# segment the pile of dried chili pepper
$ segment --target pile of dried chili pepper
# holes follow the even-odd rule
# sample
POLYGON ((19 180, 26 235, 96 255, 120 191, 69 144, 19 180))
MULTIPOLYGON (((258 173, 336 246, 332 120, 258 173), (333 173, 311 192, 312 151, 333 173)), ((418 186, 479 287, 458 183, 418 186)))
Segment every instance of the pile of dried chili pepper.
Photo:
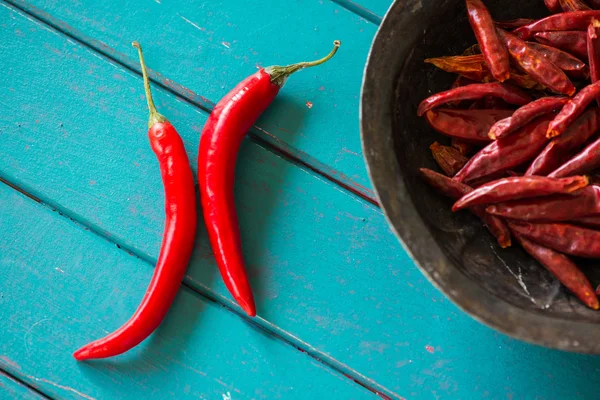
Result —
POLYGON ((537 20, 521 18, 510 21, 495 21, 482 0, 465 0, 466 10, 478 43, 459 55, 426 59, 427 63, 458 76, 449 90, 435 94, 422 101, 417 110, 436 131, 449 138, 447 146, 440 139, 429 147, 443 174, 424 168, 419 170, 426 183, 442 194, 455 200, 452 211, 468 210, 480 218, 502 248, 509 247, 513 241, 519 244, 589 308, 600 309, 599 300, 591 284, 571 257, 600 258, 600 184, 588 176, 597 176, 600 169, 600 1, 568 0, 543 1, 553 15, 537 20))

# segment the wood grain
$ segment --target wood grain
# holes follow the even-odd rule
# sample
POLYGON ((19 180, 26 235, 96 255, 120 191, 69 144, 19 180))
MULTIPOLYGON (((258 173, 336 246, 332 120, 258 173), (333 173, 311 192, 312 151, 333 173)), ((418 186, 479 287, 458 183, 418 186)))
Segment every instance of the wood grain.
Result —
POLYGON ((0 190, 0 261, 0 280, 2 284, 0 306, 3 317, 0 332, 0 367, 54 398, 90 399, 103 398, 137 399, 141 398, 274 399, 304 398, 306 393, 322 398, 343 398, 366 399, 377 397, 340 374, 333 372, 307 355, 281 342, 219 305, 205 300, 188 289, 182 289, 166 319, 152 337, 124 355, 107 360, 79 363, 72 358, 72 351, 92 339, 97 338, 116 328, 133 313, 149 282, 153 269, 145 262, 124 252, 111 243, 2 184, 0 190))
MULTIPOLYGON (((597 388, 590 376, 600 372, 599 358, 547 350, 515 341, 478 324, 451 304, 425 280, 388 230, 379 210, 250 141, 245 142, 239 164, 236 190, 246 256, 259 303, 259 325, 274 333, 272 342, 292 350, 282 340, 316 356, 338 370, 395 398, 474 398, 551 399, 596 398, 597 388)), ((23 302, 40 291, 45 299, 41 304, 0 306, 2 328, 18 331, 11 343, 0 339, 0 347, 22 342, 25 331, 43 318, 45 310, 61 309, 65 297, 77 295, 80 302, 96 307, 104 319, 89 329, 100 329, 113 320, 112 308, 136 304, 132 294, 109 296, 116 283, 96 294, 94 285, 106 276, 143 289, 151 267, 121 261, 115 270, 104 264, 117 262, 126 249, 151 262, 156 258, 162 230, 162 195, 157 166, 145 138, 146 113, 140 77, 3 6, 0 10, 0 64, 9 66, 0 78, 0 87, 6 95, 0 98, 0 176, 59 209, 59 211, 112 240, 115 244, 88 257, 88 247, 67 240, 70 252, 63 266, 74 266, 78 272, 77 279, 46 288, 46 281, 33 279, 47 270, 38 268, 62 242, 60 234, 39 222, 33 230, 19 231, 8 237, 7 247, 16 247, 35 264, 34 277, 4 279, 0 282, 22 282, 27 291, 18 293, 23 302), (34 317, 24 321, 11 317, 16 312, 34 317)), ((233 307, 216 272, 204 232, 199 233, 197 249, 188 273, 187 284, 219 302, 233 307)), ((193 159, 205 113, 162 90, 154 90, 162 113, 168 116, 183 136, 193 159)), ((136 363, 117 366, 95 366, 94 375, 75 390, 102 385, 108 397, 121 387, 120 379, 140 379, 140 386, 149 384, 136 363)), ((194 317, 176 308, 168 338, 175 341, 187 336, 180 331, 190 325, 191 335, 201 335, 201 343, 213 341, 211 326, 199 326, 194 317)), ((47 331, 45 337, 80 345, 92 334, 78 325, 47 331)), ((30 363, 26 375, 49 380, 69 374, 73 367, 55 360, 43 370, 30 363)), ((281 353, 260 349, 248 356, 247 362, 274 362, 299 352, 281 353)), ((193 359, 213 369, 218 351, 228 348, 221 344, 193 359)), ((176 370, 165 385, 177 385, 196 377, 175 366, 176 370)), ((160 333, 156 346, 151 338, 145 350, 162 360, 165 354, 160 333)), ((27 207, 11 200, 1 210, 27 215, 27 207)), ((253 328, 238 324, 231 331, 231 342, 253 328)), ((240 378, 241 372, 228 383, 250 385, 263 377, 240 378)), ((52 347, 44 342, 28 342, 28 348, 45 352, 52 347)), ((7 219, 1 218, 0 229, 14 224, 7 219)), ((157 397, 170 390, 151 387, 157 397)), ((208 305, 195 317, 203 322, 208 305)), ((14 348, 26 359, 24 344, 14 348)), ((2 292, 18 289, 0 283, 2 292)), ((189 346, 187 341, 178 347, 183 354, 189 346)), ((60 349, 54 355, 67 358, 60 349)), ((45 321, 33 329, 45 328, 45 321)))
POLYGON ((376 26, 331 1, 310 2, 269 0, 251 6, 228 0, 206 2, 202 0, 137 0, 117 5, 110 2, 48 1, 11 1, 15 4, 49 22, 130 68, 139 69, 130 47, 132 39, 142 42, 151 69, 162 72, 159 81, 205 109, 216 102, 242 79, 256 71, 257 66, 292 63, 321 57, 329 51, 334 39, 342 40, 342 49, 331 62, 314 69, 300 72, 290 79, 275 102, 259 121, 254 131, 257 136, 284 152, 368 198, 374 198, 361 154, 358 119, 359 94, 365 60, 376 26))
POLYGON ((41 400, 46 399, 46 397, 36 392, 30 388, 23 384, 17 381, 10 376, 0 371, 0 398, 7 400, 11 399, 16 400, 41 400))

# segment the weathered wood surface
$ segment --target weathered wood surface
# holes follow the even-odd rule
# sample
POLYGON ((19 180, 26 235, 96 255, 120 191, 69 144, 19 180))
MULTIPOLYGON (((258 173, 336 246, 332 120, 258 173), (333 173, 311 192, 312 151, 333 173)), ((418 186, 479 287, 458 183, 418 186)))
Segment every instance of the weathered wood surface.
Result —
MULTIPOLYGON (((331 162, 345 139, 358 146, 357 100, 360 77, 370 38, 364 39, 357 33, 373 35, 375 28, 338 5, 323 1, 291 2, 274 10, 286 17, 280 21, 242 7, 236 2, 192 2, 191 13, 209 13, 214 42, 228 30, 227 20, 237 21, 236 37, 245 44, 234 52, 206 44, 211 41, 179 16, 168 19, 158 5, 184 16, 182 2, 148 2, 114 22, 123 6, 108 2, 13 1, 30 15, 0 2, 0 65, 5 66, 0 85, 0 178, 61 212, 52 213, 3 184, 0 188, 8 197, 0 201, 0 263, 19 261, 18 268, 0 264, 0 323, 7 329, 0 341, 1 367, 53 397, 77 397, 71 389, 96 398, 114 397, 119 391, 159 398, 182 395, 212 397, 231 394, 231 398, 320 396, 327 389, 333 398, 368 398, 371 394, 340 374, 345 374, 364 385, 393 398, 595 398, 597 389, 587 377, 599 371, 600 362, 595 358, 552 351, 520 343, 485 328, 460 312, 426 281, 394 238, 379 209, 326 179, 328 165, 354 177, 350 161, 331 162), (253 71, 255 61, 265 64, 297 61, 299 54, 326 51, 334 35, 346 42, 335 63, 292 77, 271 111, 257 126, 301 126, 304 137, 294 136, 293 146, 304 151, 283 159, 279 151, 291 148, 284 138, 262 146, 269 136, 262 132, 244 143, 237 173, 236 190, 245 253, 258 303, 256 327, 227 309, 237 311, 216 271, 204 231, 199 232, 196 251, 179 298, 163 329, 136 351, 112 363, 76 364, 70 358, 71 350, 125 320, 143 293, 159 249, 163 220, 163 196, 156 161, 147 143, 145 102, 140 77, 123 66, 137 67, 129 35, 143 42, 150 67, 196 92, 155 90, 158 105, 183 136, 193 164, 200 131, 208 113, 198 105, 202 96, 214 101, 239 79, 253 71), (102 54, 68 36, 110 43, 116 52, 102 54), (197 43, 210 57, 184 52, 184 43, 197 43), (192 64, 212 70, 193 79, 192 64), (331 96, 313 90, 330 82, 331 96), (316 173, 300 165, 318 160, 316 173), (72 268, 73 277, 58 275, 64 266, 72 268), (317 25, 321 34, 297 34, 317 25), (255 41, 258 55, 243 53, 255 41), (42 24, 36 17, 60 27, 59 31, 42 24), (317 98, 331 109, 317 111, 317 98), (255 343, 247 355, 244 341, 255 343), (188 367, 208 374, 201 378, 188 367), (20 216, 35 208, 32 218, 20 216), (298 350, 322 360, 322 365, 298 350), (206 302, 203 295, 224 306, 206 302), (61 313, 49 322, 40 320, 61 313), (110 17, 96 18, 104 10, 110 17), (91 234, 67 220, 71 218, 91 234)), ((359 147, 355 161, 363 169, 359 147)), ((168 81, 168 89, 184 87, 168 81)))

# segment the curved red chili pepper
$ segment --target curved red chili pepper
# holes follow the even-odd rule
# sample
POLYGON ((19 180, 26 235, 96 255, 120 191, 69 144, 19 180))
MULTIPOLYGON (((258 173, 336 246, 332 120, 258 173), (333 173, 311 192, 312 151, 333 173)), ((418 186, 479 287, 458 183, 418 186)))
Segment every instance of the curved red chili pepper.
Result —
POLYGON ((428 111, 447 103, 460 100, 475 100, 483 98, 487 96, 491 96, 500 98, 508 103, 522 106, 529 103, 532 99, 529 95, 518 87, 503 83, 493 82, 494 83, 473 84, 459 87, 435 94, 424 100, 420 104, 417 111, 417 115, 421 116, 428 111))
POLYGON ((597 19, 593 19, 588 29, 587 46, 590 70, 590 77, 592 84, 600 79, 600 23, 597 19))
POLYGON ((490 129, 488 136, 490 139, 497 140, 505 137, 532 121, 536 118, 546 114, 559 111, 569 99, 565 97, 543 97, 528 104, 518 109, 509 117, 496 122, 490 129))
POLYGON ((487 143, 491 140, 488 136, 488 132, 493 125, 500 120, 510 117, 514 111, 510 110, 500 110, 474 109, 470 110, 450 109, 441 108, 428 111, 425 115, 427 121, 433 129, 446 136, 456 138, 475 143, 487 143))
POLYGON ((153 102, 141 47, 136 41, 132 44, 138 49, 150 115, 148 134, 151 146, 158 159, 165 191, 165 205, 166 219, 163 239, 159 256, 153 276, 147 291, 140 305, 134 314, 122 327, 105 337, 88 344, 75 352, 74 357, 79 360, 111 357, 127 351, 146 339, 160 324, 167 313, 177 293, 186 270, 193 248, 197 223, 195 190, 193 175, 182 140, 175 129, 166 118, 157 112, 153 102))
POLYGON ((340 41, 335 41, 333 50, 325 57, 317 61, 300 63, 287 66, 274 66, 262 69, 245 79, 218 102, 210 116, 203 130, 200 140, 198 162, 198 172, 202 209, 211 244, 220 272, 229 291, 245 312, 252 317, 256 315, 255 304, 244 266, 237 215, 235 208, 233 187, 236 161, 239 148, 246 133, 274 99, 289 76, 298 70, 321 64, 333 57, 340 45, 340 41))
POLYGON ((513 31, 513 34, 517 35, 522 39, 529 39, 533 33, 547 31, 578 31, 576 30, 585 31, 593 18, 600 18, 600 11, 596 10, 591 10, 589 11, 577 11, 560 13, 541 19, 529 25, 523 26, 513 31))
POLYGON ((461 209, 478 205, 497 203, 513 200, 557 194, 568 194, 584 188, 588 185, 588 178, 584 176, 577 176, 560 179, 554 179, 546 177, 536 176, 518 176, 514 177, 503 178, 483 185, 462 197, 452 206, 452 211, 456 211, 461 209))
POLYGON ((505 45, 513 61, 524 71, 536 81, 554 91, 560 93, 570 96, 574 94, 576 90, 573 84, 562 70, 554 64, 546 59, 543 55, 527 45, 528 44, 515 36, 501 29, 497 29, 499 36, 505 45))
POLYGON ((554 47, 539 43, 533 42, 527 42, 528 46, 539 52, 542 56, 561 69, 570 77, 576 79, 586 79, 589 77, 590 73, 588 66, 581 60, 567 52, 554 47))
POLYGON ((547 32, 539 32, 534 35, 536 41, 543 44, 557 48, 573 55, 583 60, 588 59, 587 46, 587 33, 584 31, 551 31, 547 32))
POLYGON ((495 79, 501 82, 507 80, 510 76, 510 66, 508 53, 497 33, 494 22, 487 8, 481 0, 466 0, 466 5, 469 21, 474 32, 482 53, 491 72, 495 79))
POLYGON ((591 102, 599 97, 600 97, 600 82, 595 82, 585 87, 570 100, 566 103, 559 113, 549 125, 547 135, 550 138, 561 135, 586 109, 591 102))

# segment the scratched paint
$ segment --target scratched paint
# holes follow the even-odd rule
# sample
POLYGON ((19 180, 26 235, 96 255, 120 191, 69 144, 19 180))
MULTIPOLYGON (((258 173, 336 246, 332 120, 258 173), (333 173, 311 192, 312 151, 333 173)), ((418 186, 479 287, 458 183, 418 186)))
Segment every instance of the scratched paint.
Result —
MULTIPOLYGON (((586 376, 600 372, 597 358, 550 351, 511 340, 472 321, 449 303, 420 274, 390 234, 381 215, 369 205, 352 198, 321 178, 247 142, 240 164, 238 203, 261 212, 243 216, 242 226, 248 260, 252 260, 253 282, 260 294, 280 284, 277 297, 261 304, 262 316, 258 323, 295 345, 374 387, 383 386, 394 397, 420 398, 432 394, 455 398, 482 397, 485 393, 512 394, 514 398, 561 398, 594 397, 597 390, 586 376), (361 340, 392 344, 383 350, 360 354, 361 340), (262 185, 257 179, 272 182, 270 192, 278 195, 261 196, 254 189, 262 185), (424 347, 435 344, 435 354, 429 354, 424 347), (396 369, 395 365, 404 360, 414 361, 396 369), (346 210, 354 219, 348 219, 337 211, 346 210), (302 279, 294 280, 290 270, 302 279)), ((160 184, 153 176, 152 154, 145 145, 143 101, 127 101, 127 96, 141 93, 136 77, 77 47, 55 47, 81 55, 78 59, 54 57, 41 43, 60 40, 59 36, 42 31, 22 43, 24 56, 10 60, 24 62, 1 87, 19 80, 49 78, 39 85, 40 93, 23 85, 16 102, 27 107, 9 108, 12 104, 0 103, 5 115, 23 122, 3 129, 11 138, 0 149, 0 176, 9 174, 15 181, 61 207, 61 213, 84 222, 103 235, 122 244, 123 251, 128 248, 149 261, 156 256, 161 228, 160 184), (96 106, 77 97, 83 95, 48 79, 53 76, 67 75, 85 89, 92 79, 122 87, 123 98, 117 97, 105 104, 106 110, 96 111, 96 106), (125 209, 135 193, 140 193, 141 213, 133 220, 125 209), (84 67, 69 66, 66 61, 88 64, 91 57, 101 64, 90 79, 84 67), (73 130, 68 138, 60 137, 55 114, 65 118, 73 130), (26 141, 35 153, 25 159, 21 150, 26 141), (111 77, 116 69, 128 82, 114 83, 111 77), (96 188, 87 189, 91 178, 99 180, 96 188), (53 114, 40 114, 39 109, 54 110, 53 114)), ((213 265, 206 262, 207 247, 201 245, 187 279, 188 284, 228 305, 213 265)), ((177 124, 182 123, 185 140, 194 155, 197 135, 183 123, 192 120, 202 123, 197 110, 158 90, 157 97, 177 124)), ((106 272, 80 276, 76 283, 57 284, 67 309, 77 303, 71 288, 82 283, 96 283, 113 276, 106 272)), ((38 224, 35 231, 47 235, 20 247, 25 254, 39 254, 39 245, 52 240, 54 231, 38 224)), ((129 372, 145 386, 147 370, 164 374, 164 365, 148 364, 145 358, 129 372)), ((86 250, 74 251, 80 261, 69 263, 84 271, 107 262, 104 257, 88 258, 86 250)), ((36 284, 37 270, 18 282, 24 299, 44 286, 36 284)), ((86 301, 127 301, 132 293, 126 290, 89 297, 86 301)), ((115 279, 133 282, 127 264, 114 261, 120 267, 114 271, 115 279)), ((73 340, 76 330, 51 329, 45 337, 62 334, 61 340, 73 340)), ((197 377, 180 373, 175 365, 175 377, 191 383, 197 377)), ((180 329, 192 323, 188 319, 177 327, 178 340, 187 343, 180 329)), ((217 398, 230 389, 215 381, 217 398)), ((23 330, 15 338, 23 355, 23 330)), ((116 383, 105 377, 105 391, 115 387, 116 383)), ((254 365, 258 360, 248 357, 240 365, 254 365)), ((22 326, 29 327, 42 318, 31 318, 22 326)), ((21 308, 22 313, 37 311, 35 307, 21 308)), ((88 312, 80 317, 83 322, 90 323, 88 312)), ((216 362, 201 353, 202 362, 216 362)), ((59 267, 69 276, 71 272, 61 263, 59 267)), ((50 266, 49 276, 60 275, 50 266)), ((33 329, 48 329, 45 322, 33 329)), ((261 351, 258 362, 270 353, 261 351)), ((8 55, 20 54, 12 46, 8 55)), ((326 92, 335 93, 339 88, 332 86, 326 92)), ((37 343, 28 335, 29 345, 37 343)), ((13 203, 20 212, 22 204, 13 203)), ((207 342, 215 337, 202 337, 207 342)))
POLYGON ((198 103, 202 107, 209 107, 246 76, 254 72, 257 65, 287 64, 321 56, 329 50, 333 39, 343 40, 342 48, 331 63, 297 74, 288 81, 280 96, 262 118, 254 134, 284 152, 326 175, 340 181, 349 188, 374 200, 374 195, 362 159, 347 154, 337 158, 335 149, 345 147, 360 154, 360 137, 357 123, 360 87, 364 63, 376 26, 368 23, 362 18, 328 1, 319 4, 315 2, 302 3, 271 0, 261 3, 261 9, 249 8, 228 0, 211 1, 191 0, 158 4, 142 0, 136 0, 115 6, 105 2, 95 2, 34 0, 18 6, 37 6, 57 18, 56 25, 130 67, 138 69, 138 65, 129 45, 133 36, 144 45, 149 65, 155 66, 169 78, 161 80, 181 95, 198 103), (319 106, 308 113, 292 112, 305 104, 307 98, 319 106), (139 28, 149 20, 162 21, 151 30, 139 28), (323 86, 337 89, 328 91, 318 90, 323 86), (278 15, 277 24, 273 23, 271 15, 278 15))
POLYGON ((223 393, 229 393, 230 398, 302 398, 303 391, 309 391, 319 398, 329 397, 367 399, 376 397, 372 393, 335 372, 324 374, 322 366, 309 356, 249 326, 239 316, 187 289, 181 290, 169 315, 151 338, 124 355, 102 362, 78 363, 71 357, 72 351, 84 343, 118 326, 131 315, 144 291, 153 271, 151 266, 138 258, 130 257, 111 243, 62 217, 44 205, 32 201, 6 185, 0 185, 0 203, 14 206, 0 208, 0 255, 0 281, 12 283, 2 287, 2 296, 12 300, 2 303, 3 326, 0 332, 0 367, 53 398, 93 400, 103 398, 163 398, 167 392, 174 398, 220 398, 223 393), (65 264, 70 266, 69 273, 57 275, 53 271, 65 264), (53 235, 59 235, 61 240, 52 240, 53 235), (241 373, 246 379, 238 379, 241 373))

